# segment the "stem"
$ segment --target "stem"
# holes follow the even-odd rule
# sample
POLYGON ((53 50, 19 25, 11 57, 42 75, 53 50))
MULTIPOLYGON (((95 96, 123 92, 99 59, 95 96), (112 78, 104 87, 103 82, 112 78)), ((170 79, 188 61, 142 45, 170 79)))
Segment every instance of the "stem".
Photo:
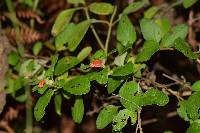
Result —
POLYGON ((107 37, 105 45, 105 52, 107 55, 108 51, 108 47, 111 35, 112 27, 114 18, 116 14, 117 8, 115 5, 113 13, 110 20, 109 25, 107 37))
MULTIPOLYGON (((93 25, 90 26, 90 27, 98 43, 102 50, 103 48, 104 50, 104 46, 96 31, 97 30, 95 30, 93 25)), ((90 19, 89 12, 88 14, 88 10, 89 9, 85 8, 85 13, 88 21, 90 19)))
POLYGON ((9 12, 15 12, 14 7, 12 1, 13 0, 6 0, 5 3, 6 1, 6 5, 7 7, 9 12))
POLYGON ((29 85, 28 84, 25 88, 25 92, 27 97, 26 104, 26 132, 28 133, 32 133, 32 129, 33 131, 32 126, 33 117, 32 114, 33 114, 32 110, 32 106, 31 93, 31 89, 29 85))
POLYGON ((100 20, 92 19, 92 23, 101 23, 109 25, 109 22, 104 20, 100 20))

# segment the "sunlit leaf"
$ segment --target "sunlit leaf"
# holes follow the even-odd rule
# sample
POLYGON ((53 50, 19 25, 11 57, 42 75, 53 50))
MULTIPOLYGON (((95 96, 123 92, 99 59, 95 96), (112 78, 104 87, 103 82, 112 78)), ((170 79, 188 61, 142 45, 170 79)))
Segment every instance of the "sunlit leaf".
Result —
POLYGON ((81 98, 76 98, 74 105, 72 108, 72 115, 74 122, 79 123, 81 123, 82 120, 84 115, 84 106, 83 99, 81 98))
POLYGON ((118 107, 117 107, 113 105, 109 105, 105 107, 100 111, 100 112, 97 118, 96 123, 97 129, 102 129, 106 127, 107 125, 111 123, 115 115, 117 115, 118 111, 118 107))
POLYGON ((113 70, 113 72, 112 76, 126 76, 132 73, 133 73, 135 68, 133 63, 131 62, 129 62, 123 66, 118 67, 113 70))
POLYGON ((49 103, 51 99, 52 95, 53 97, 54 91, 51 89, 49 89, 46 93, 39 98, 34 108, 34 114, 36 121, 40 121, 43 117, 45 113, 45 109, 49 103))
POLYGON ((93 13, 100 15, 108 15, 112 13, 114 9, 114 8, 111 4, 103 2, 100 2, 98 3, 95 2, 89 5, 89 10, 93 13))
POLYGON ((61 94, 56 94, 54 98, 54 104, 56 113, 60 116, 61 116, 61 110, 62 102, 62 98, 61 94))
POLYGON ((92 50, 92 48, 88 46, 88 47, 83 48, 79 53, 77 56, 77 57, 80 63, 81 62, 84 60, 84 59, 88 57, 92 50))
POLYGON ((188 8, 195 4, 195 3, 199 1, 197 0, 183 0, 183 6, 186 8, 188 8))
POLYGON ((192 86, 192 91, 200 91, 200 80, 199 80, 195 82, 192 86))

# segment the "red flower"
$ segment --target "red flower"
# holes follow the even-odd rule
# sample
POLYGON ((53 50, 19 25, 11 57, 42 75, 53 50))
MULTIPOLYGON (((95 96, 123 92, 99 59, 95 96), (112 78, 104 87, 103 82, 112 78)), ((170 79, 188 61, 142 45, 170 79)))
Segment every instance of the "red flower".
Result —
POLYGON ((41 80, 39 84, 38 83, 38 88, 42 88, 46 82, 45 80, 41 80))
POLYGON ((102 60, 98 59, 95 60, 94 60, 90 63, 90 67, 93 68, 100 68, 104 66, 104 64, 102 60))

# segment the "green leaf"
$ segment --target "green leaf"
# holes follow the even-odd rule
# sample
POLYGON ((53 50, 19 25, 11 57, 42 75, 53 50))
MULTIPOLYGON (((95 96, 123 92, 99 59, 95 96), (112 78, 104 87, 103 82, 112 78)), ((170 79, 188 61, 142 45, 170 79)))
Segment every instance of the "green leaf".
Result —
POLYGON ((15 52, 13 51, 9 53, 8 58, 8 63, 13 66, 17 65, 18 61, 19 63, 20 58, 18 54, 15 52))
POLYGON ((153 41, 146 41, 144 44, 142 51, 137 55, 135 62, 138 62, 136 63, 140 62, 144 62, 149 60, 153 54, 157 52, 159 49, 159 44, 157 42, 153 41))
POLYGON ((57 51, 61 51, 67 49, 67 48, 64 44, 68 43, 71 37, 72 39, 73 37, 73 33, 75 29, 75 27, 76 27, 74 23, 70 23, 65 27, 64 28, 56 37, 55 40, 55 46, 57 50, 57 51))
POLYGON ((135 124, 137 119, 137 113, 135 112, 133 112, 127 109, 122 109, 124 110, 120 110, 118 114, 114 117, 113 122, 113 130, 116 131, 121 131, 124 126, 125 128, 125 124, 126 125, 129 118, 130 116, 132 119, 132 124, 135 124))
POLYGON ((41 88, 37 87, 39 86, 37 84, 33 89, 33 91, 37 91, 39 94, 43 94, 48 88, 49 86, 47 84, 43 84, 45 85, 41 88))
POLYGON ((62 11, 58 14, 58 15, 56 19, 54 24, 53 25, 51 32, 54 36, 58 35, 63 29, 65 25, 66 27, 70 21, 71 20, 73 15, 75 11, 75 9, 67 9, 62 11))
POLYGON ((199 1, 197 0, 183 0, 183 4, 184 8, 188 8, 195 4, 195 3, 199 1))
POLYGON ((134 2, 130 4, 123 10, 123 14, 127 14, 132 13, 138 10, 143 7, 147 4, 148 4, 148 1, 144 1, 146 0, 142 1, 134 2))
POLYGON ((126 52, 121 55, 119 55, 115 58, 114 63, 115 65, 119 66, 123 66, 124 64, 124 62, 126 58, 128 53, 126 52))
POLYGON ((106 53, 102 50, 98 50, 98 52, 97 50, 93 56, 92 55, 91 61, 98 59, 103 60, 105 60, 107 57, 106 53))
POLYGON ((171 27, 171 25, 169 19, 165 18, 159 18, 160 19, 156 19, 155 23, 156 21, 157 24, 161 29, 164 35, 168 33, 170 31, 171 27))
POLYGON ((63 74, 64 73, 70 69, 75 66, 79 63, 79 60, 75 57, 64 57, 60 59, 57 63, 55 67, 54 75, 58 76, 59 75, 63 74))
POLYGON ((85 4, 85 0, 68 0, 69 3, 74 4, 85 4))
POLYGON ((169 101, 169 99, 167 95, 161 91, 158 90, 158 89, 150 88, 152 89, 148 89, 144 94, 142 97, 143 98, 142 103, 141 101, 142 106, 155 104, 159 106, 163 106, 167 104, 169 101))
POLYGON ((45 74, 45 78, 50 79, 48 78, 53 78, 54 71, 55 67, 56 64, 58 59, 58 55, 57 54, 51 57, 51 67, 47 70, 45 74))
POLYGON ((140 22, 141 31, 145 40, 152 40, 156 42, 159 42, 161 39, 163 35, 163 33, 161 29, 153 20, 149 19, 142 19, 140 22))
POLYGON ((134 96, 138 91, 140 89, 138 84, 134 81, 130 81, 125 83, 124 84, 120 89, 119 94, 121 104, 127 109, 131 110, 129 111, 134 111, 138 109, 140 106, 140 104, 141 96, 136 97, 134 96))
POLYGON ((187 57, 191 59, 197 59, 198 55, 195 53, 193 53, 189 46, 183 39, 179 38, 175 40, 175 48, 182 53, 187 57))
POLYGON ((56 94, 54 98, 54 104, 56 113, 60 116, 61 116, 61 112, 62 102, 62 98, 61 94, 56 94))
POLYGON ((112 92, 113 92, 121 85, 122 81, 113 77, 109 77, 108 80, 108 85, 107 90, 110 95, 112 92))
POLYGON ((74 105, 72 108, 72 115, 74 122, 79 123, 80 124, 83 118, 84 114, 84 106, 83 99, 81 98, 76 98, 74 105))
POLYGON ((132 47, 133 44, 136 40, 136 33, 134 28, 132 24, 127 15, 123 15, 120 20, 117 28, 117 39, 122 45, 126 47, 129 46, 130 48, 130 45, 127 44, 131 44, 132 47))
POLYGON ((40 42, 38 42, 34 44, 33 49, 33 53, 36 57, 38 55, 42 48, 42 43, 40 42))
POLYGON ((70 34, 72 35, 70 39, 69 37, 68 45, 68 49, 72 52, 77 48, 83 38, 87 31, 91 23, 91 22, 90 20, 86 20, 81 22, 75 26, 73 32, 70 34))
POLYGON ((195 82, 192 86, 192 91, 200 91, 200 80, 199 80, 195 82))
POLYGON ((100 15, 108 15, 112 13, 114 9, 114 8, 111 4, 103 2, 100 2, 98 3, 95 2, 89 5, 89 11, 91 11, 93 13, 100 15))
POLYGON ((106 127, 107 125, 111 123, 115 115, 117 115, 118 111, 118 107, 117 107, 113 105, 109 105, 105 107, 100 111, 100 112, 97 118, 96 123, 97 129, 102 129, 106 127))
POLYGON ((200 123, 198 122, 194 122, 188 127, 190 128, 188 128, 186 133, 199 133, 200 129, 200 123))
POLYGON ((170 47, 174 46, 174 41, 178 38, 186 39, 184 38, 187 36, 188 30, 188 26, 184 24, 180 24, 172 28, 172 31, 165 35, 162 40, 161 45, 165 47, 170 47))
POLYGON ((63 89, 71 94, 78 95, 82 95, 88 93, 90 90, 90 82, 86 76, 79 76, 75 78, 68 81, 64 84, 63 89))
POLYGON ((45 113, 45 109, 49 103, 51 99, 52 95, 53 97, 54 91, 51 89, 49 89, 46 93, 39 98, 34 108, 34 114, 36 121, 40 121, 44 115, 45 113))
POLYGON ((113 70, 113 72, 112 76, 126 76, 133 73, 135 68, 133 63, 131 62, 129 62, 123 66, 118 67, 113 70))
POLYGON ((92 81, 96 80, 99 84, 106 84, 108 80, 108 76, 109 68, 107 67, 102 70, 98 72, 92 72, 86 75, 89 80, 92 81))
POLYGON ((144 18, 150 19, 154 17, 154 16, 158 11, 158 10, 161 8, 157 6, 153 6, 151 7, 144 12, 144 18))
POLYGON ((89 46, 84 48, 79 52, 79 55, 78 53, 77 57, 79 61, 80 62, 81 62, 86 58, 88 57, 92 50, 93 49, 89 46))
POLYGON ((179 108, 177 108, 177 112, 180 117, 186 121, 190 121, 189 120, 187 113, 187 103, 184 101, 180 101, 179 104, 179 108))

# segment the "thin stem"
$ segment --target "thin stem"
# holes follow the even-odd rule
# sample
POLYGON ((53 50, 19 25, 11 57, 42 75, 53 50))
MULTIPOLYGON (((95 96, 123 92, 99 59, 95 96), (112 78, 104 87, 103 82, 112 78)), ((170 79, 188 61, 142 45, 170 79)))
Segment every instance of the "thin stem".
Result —
POLYGON ((107 37, 105 45, 105 52, 107 55, 108 49, 108 47, 111 35, 112 27, 113 21, 116 14, 117 8, 115 5, 113 13, 110 20, 109 25, 107 37))
MULTIPOLYGON (((33 7, 32 11, 33 10, 35 12, 37 8, 39 1, 40 0, 35 0, 33 7)), ((31 19, 30 22, 31 27, 34 28, 35 22, 35 20, 33 19, 31 19)))
POLYGON ((109 25, 109 22, 104 20, 98 20, 94 19, 93 18, 92 23, 101 23, 109 25))
MULTIPOLYGON (((97 30, 95 30, 93 25, 90 26, 90 27, 98 43, 102 50, 103 48, 104 50, 104 46, 96 31, 97 30)), ((88 9, 87 8, 83 8, 85 9, 85 13, 88 20, 90 19, 89 12, 88 14, 88 9)))
POLYGON ((6 0, 5 3, 6 1, 6 5, 7 7, 9 12, 15 12, 14 7, 12 1, 13 0, 6 0))
POLYGON ((27 97, 26 104, 26 132, 28 133, 32 133, 32 127, 33 115, 32 117, 33 114, 32 109, 31 105, 32 107, 31 93, 31 89, 29 85, 27 85, 25 89, 26 93, 25 91, 27 97))

